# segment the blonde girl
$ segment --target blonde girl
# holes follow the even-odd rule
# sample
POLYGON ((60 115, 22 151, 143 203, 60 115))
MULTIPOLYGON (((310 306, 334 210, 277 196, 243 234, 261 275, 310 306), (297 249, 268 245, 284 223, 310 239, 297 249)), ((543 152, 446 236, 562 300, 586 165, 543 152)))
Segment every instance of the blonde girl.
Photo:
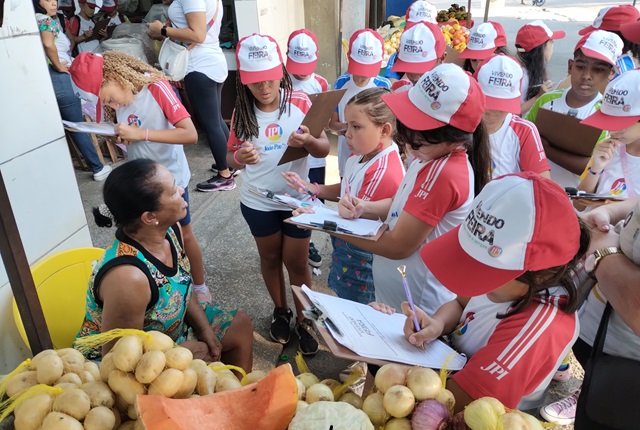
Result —
MULTIPOLYGON (((349 149, 352 153, 345 165, 345 174, 340 183, 329 185, 318 185, 303 181, 295 172, 287 172, 283 174, 289 186, 302 192, 298 184, 303 183, 307 189, 315 190, 320 198, 335 201, 348 194, 366 201, 376 201, 393 197, 404 175, 404 168, 398 146, 393 140, 395 128, 395 117, 380 97, 390 93, 388 89, 372 88, 358 93, 349 100, 345 108, 347 128, 345 135, 349 149)), ((375 299, 372 268, 373 254, 334 236, 331 269, 328 278, 328 286, 337 293, 339 297, 367 304, 375 299)))
MULTIPOLYGON (((257 194, 258 188, 282 194, 291 191, 280 173, 289 171, 294 172, 306 181, 308 173, 307 156, 278 166, 279 161, 288 147, 305 148, 313 157, 325 158, 329 151, 329 143, 324 131, 318 139, 310 135, 308 128, 300 125, 311 104, 306 94, 292 90, 291 80, 283 65, 280 51, 276 42, 269 36, 254 34, 240 40, 236 49, 236 57, 238 68, 236 103, 228 145, 227 162, 236 169, 244 168, 241 195, 241 210, 255 240, 260 258, 260 266, 264 282, 275 306, 269 334, 274 342, 285 344, 290 340, 292 311, 288 309, 283 264, 287 267, 290 282, 296 285, 311 284, 308 257, 310 232, 283 222, 291 216, 291 211, 257 194)), ((304 318, 301 304, 296 301, 297 319, 295 330, 298 337, 300 350, 304 354, 316 354, 318 347, 317 339, 310 320, 304 318)))
MULTIPOLYGON (((188 184, 191 175, 182 144, 197 144, 197 133, 190 116, 163 75, 147 64, 127 54, 115 51, 108 51, 101 55, 90 53, 81 53, 71 66, 70 71, 73 83, 81 97, 97 103, 97 120, 101 118, 102 104, 106 105, 105 117, 116 122, 115 129, 118 140, 127 144, 128 159, 147 158, 165 166, 173 175, 178 186, 185 189, 184 198, 188 204, 188 184)), ((191 265, 191 274, 193 278, 194 291, 200 301, 211 302, 211 294, 205 283, 205 277, 201 250, 190 224, 190 212, 187 207, 187 215, 180 221, 184 237, 184 246, 191 265)))

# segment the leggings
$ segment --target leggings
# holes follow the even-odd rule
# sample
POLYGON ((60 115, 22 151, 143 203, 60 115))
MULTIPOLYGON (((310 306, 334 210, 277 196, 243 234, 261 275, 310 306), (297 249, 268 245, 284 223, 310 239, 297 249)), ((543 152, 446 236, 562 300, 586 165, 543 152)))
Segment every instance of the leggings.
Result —
POLYGON ((226 160, 227 148, 227 143, 229 136, 229 130, 222 117, 221 110, 221 96, 223 83, 219 83, 209 78, 204 74, 200 72, 190 72, 184 79, 186 92, 200 126, 205 130, 207 140, 218 170, 224 170, 229 167, 226 160))

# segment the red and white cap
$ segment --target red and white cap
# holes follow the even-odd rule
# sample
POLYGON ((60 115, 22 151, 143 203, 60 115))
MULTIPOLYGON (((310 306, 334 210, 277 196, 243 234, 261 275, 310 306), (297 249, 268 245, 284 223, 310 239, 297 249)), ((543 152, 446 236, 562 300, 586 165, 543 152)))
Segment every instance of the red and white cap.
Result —
POLYGON ((523 69, 517 61, 503 54, 499 54, 492 57, 481 63, 474 75, 486 97, 486 109, 511 113, 519 115, 521 110, 521 83, 523 76, 523 69))
POLYGON ((527 52, 551 40, 563 39, 566 35, 565 31, 552 31, 542 20, 536 20, 524 25, 518 30, 515 43, 516 47, 519 52, 527 52))
POLYGON ((76 5, 75 4, 74 0, 60 0, 56 3, 58 3, 58 10, 62 11, 66 11, 75 12, 76 5))
POLYGON ((437 24, 437 19, 438 11, 435 5, 427 1, 419 0, 412 3, 407 10, 405 17, 405 31, 416 24, 423 21, 437 24))
POLYGON ((102 0, 102 5, 99 9, 103 12, 110 13, 114 11, 116 9, 118 4, 118 0, 102 0))
POLYGON ((377 76, 380 72, 382 62, 384 54, 384 41, 379 33, 370 29, 362 29, 355 32, 350 39, 348 56, 349 58, 348 69, 348 73, 352 75, 367 77, 371 78, 377 76))
POLYGON ((604 91, 604 95, 600 109, 580 122, 604 130, 620 130, 628 127, 640 121, 640 69, 634 69, 625 72, 609 83, 604 91))
POLYGON ((423 73, 432 69, 436 62, 445 53, 446 45, 443 34, 439 27, 435 24, 425 22, 421 22, 416 24, 409 29, 404 31, 401 36, 398 52, 397 59, 392 68, 392 72, 411 73, 423 73))
POLYGON ((623 37, 634 43, 640 43, 640 21, 624 24, 620 27, 620 31, 623 37))
POLYGON ((469 37, 469 41, 465 49, 460 54, 458 58, 483 60, 493 55, 497 47, 507 46, 507 41, 506 34, 501 24, 496 22, 489 21, 478 25, 471 29, 469 37))
POLYGON ((574 52, 580 49, 585 56, 603 61, 615 67, 617 59, 622 55, 623 41, 619 36, 612 32, 600 30, 596 30, 583 36, 575 47, 574 52))
POLYGON ((470 133, 476 129, 481 120, 485 105, 485 97, 478 83, 466 72, 457 65, 446 63, 437 66, 432 70, 424 74, 410 90, 382 96, 382 100, 387 104, 398 120, 409 128, 416 130, 429 130, 449 125, 470 133))
POLYGON ((79 5, 80 4, 84 4, 85 3, 92 7, 100 9, 101 8, 103 3, 102 0, 78 0, 79 5))
POLYGON ((73 90, 76 96, 84 100, 96 105, 96 122, 100 122, 102 118, 102 104, 100 98, 100 91, 102 84, 104 59, 101 55, 89 52, 83 52, 76 57, 69 68, 73 90))
POLYGON ((283 75, 282 64, 282 56, 277 42, 269 36, 254 33, 241 39, 236 48, 236 61, 242 84, 246 85, 258 82, 276 80, 282 79, 283 75))
POLYGON ((314 73, 318 59, 318 41, 316 35, 312 32, 302 28, 291 33, 288 42, 286 66, 288 73, 306 76, 314 73))
POLYGON ((579 31, 579 35, 584 35, 596 29, 611 31, 619 31, 621 26, 621 25, 637 21, 640 17, 640 12, 632 5, 616 5, 602 8, 598 13, 598 14, 592 25, 586 27, 579 31))
POLYGON ((567 264, 578 253, 580 240, 580 228, 578 218, 564 190, 552 181, 532 172, 520 172, 499 177, 488 183, 473 201, 471 211, 461 225, 424 245, 420 252, 425 265, 446 288, 459 295, 469 297, 481 295, 500 287, 528 271, 537 271, 567 264), (461 267, 465 270, 454 270, 461 267))

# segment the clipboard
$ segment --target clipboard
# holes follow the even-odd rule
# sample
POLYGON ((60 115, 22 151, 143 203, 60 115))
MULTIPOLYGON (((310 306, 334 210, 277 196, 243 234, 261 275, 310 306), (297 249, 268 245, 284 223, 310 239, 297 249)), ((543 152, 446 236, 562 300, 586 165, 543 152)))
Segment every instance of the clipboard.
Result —
POLYGON ((335 229, 330 226, 319 225, 311 225, 302 223, 294 222, 291 217, 283 221, 303 229, 311 230, 315 230, 327 233, 334 235, 341 235, 351 237, 353 237, 376 242, 387 229, 388 225, 385 223, 382 224, 374 236, 365 236, 349 233, 335 229))
MULTIPOLYGON (((107 29, 107 38, 111 37, 110 36, 109 31, 107 28, 110 21, 110 18, 106 18, 96 22, 93 29, 92 35, 88 38, 87 37, 86 41, 96 40, 101 38, 100 34, 99 34, 101 30, 106 29, 107 29)), ((113 33, 113 29, 112 28, 111 33, 112 34, 113 33)))
POLYGON ((535 122, 534 122, 541 136, 545 138, 551 145, 562 150, 581 156, 590 157, 597 142, 602 132, 602 130, 580 123, 581 120, 575 117, 563 114, 546 109, 541 108, 538 112, 535 122))
POLYGON ((63 125, 66 130, 73 132, 81 132, 106 136, 116 136, 114 129, 114 124, 109 122, 102 123, 88 122, 74 122, 70 121, 62 120, 63 125))
MULTIPOLYGON (((308 127, 311 135, 316 138, 319 138, 322 132, 329 122, 332 114, 346 91, 346 89, 340 89, 309 95, 312 104, 301 124, 308 127)), ((310 154, 305 148, 287 147, 282 157, 278 163, 280 165, 302 158, 310 154)))
POLYGON ((606 196, 601 196, 591 193, 587 193, 576 188, 572 187, 565 187, 565 191, 571 200, 578 199, 591 201, 596 202, 605 202, 607 201, 616 202, 628 200, 624 197, 606 196))

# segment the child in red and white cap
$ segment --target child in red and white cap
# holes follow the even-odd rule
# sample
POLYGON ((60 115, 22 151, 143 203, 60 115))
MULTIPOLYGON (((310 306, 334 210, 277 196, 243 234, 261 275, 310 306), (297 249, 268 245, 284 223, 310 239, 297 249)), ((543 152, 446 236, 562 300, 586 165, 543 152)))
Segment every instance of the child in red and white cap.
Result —
POLYGON ((344 111, 349 100, 356 94, 364 89, 378 87, 391 89, 391 84, 389 80, 379 75, 384 53, 384 42, 379 33, 370 29, 363 29, 355 32, 350 39, 348 55, 349 59, 347 73, 340 76, 334 84, 334 89, 347 89, 333 114, 329 125, 331 129, 340 133, 338 140, 338 164, 340 177, 344 177, 344 168, 347 160, 351 154, 343 134, 347 127, 344 111))
POLYGON ((99 46, 99 40, 96 38, 89 40, 93 35, 93 29, 95 26, 94 14, 97 7, 93 0, 78 0, 81 11, 70 20, 69 32, 72 37, 72 49, 75 54, 85 52, 95 52, 99 46))
POLYGON ((547 69, 547 65, 553 54, 553 41, 559 39, 564 38, 566 34, 564 31, 552 31, 542 20, 537 20, 526 24, 518 30, 515 44, 518 57, 524 69, 524 73, 521 90, 521 100, 522 104, 520 112, 525 115, 538 98, 545 93, 553 89, 553 82, 548 79, 549 75, 547 69))
MULTIPOLYGON (((240 39, 235 50, 238 72, 236 84, 238 91, 228 144, 227 162, 236 169, 244 168, 241 195, 241 211, 255 239, 260 257, 260 266, 263 278, 275 306, 269 334, 273 341, 284 344, 289 342, 291 330, 290 324, 293 314, 287 304, 286 286, 284 282, 283 263, 287 269, 290 282, 296 285, 312 285, 308 261, 310 231, 300 229, 283 221, 291 216, 291 211, 259 194, 256 190, 268 190, 277 194, 290 193, 299 198, 304 198, 302 194, 295 193, 288 187, 282 173, 291 171, 306 179, 308 172, 307 156, 278 166, 287 147, 304 148, 312 155, 319 158, 326 157, 329 151, 329 142, 324 131, 318 139, 310 135, 308 127, 301 124, 311 105, 309 98, 303 92, 293 91, 291 81, 283 63, 279 47, 274 39, 267 35, 254 34, 240 39)), ((297 319, 295 330, 298 337, 300 350, 304 354, 315 354, 319 348, 312 322, 304 317, 302 305, 296 301, 297 319)))
MULTIPOLYGON (((613 33, 601 30, 596 30, 584 36, 577 44, 574 50, 574 58, 569 61, 569 72, 571 80, 571 88, 551 91, 541 96, 533 105, 526 117, 530 121, 536 123, 538 111, 542 108, 583 119, 592 114, 600 108, 602 95, 598 91, 615 73, 615 63, 621 54, 622 40, 613 33)), ((548 142, 543 135, 542 140, 551 169, 551 178, 562 187, 576 187, 580 182, 580 175, 584 172, 590 157, 585 157, 577 155, 553 146, 553 142, 548 142)), ((599 140, 607 136, 604 131, 599 140)))
POLYGON ((468 42, 466 48, 460 53, 459 58, 465 59, 463 69, 473 74, 480 63, 495 54, 501 53, 509 56, 506 34, 502 25, 498 22, 490 21, 477 25, 471 29, 468 42))
MULTIPOLYGON (((405 15, 405 32, 411 28, 414 25, 420 22, 425 22, 437 25, 437 17, 438 11, 435 5, 427 1, 419 0, 412 3, 408 8, 405 15)), ((402 74, 393 70, 393 67, 398 57, 398 52, 395 52, 389 57, 384 76, 389 79, 392 83, 402 78, 402 74)))
MULTIPOLYGON (((315 72, 318 60, 318 43, 316 35, 309 30, 301 29, 293 32, 289 35, 286 65, 292 84, 293 90, 311 94, 324 92, 328 90, 328 83, 326 79, 315 72)), ((308 155, 309 170, 308 177, 311 183, 325 184, 326 168, 326 158, 318 158, 308 155)), ((309 253, 309 264, 314 267, 320 267, 323 259, 312 241, 310 242, 309 253)))
POLYGON ((385 220, 389 227, 376 242, 352 237, 340 237, 346 241, 374 254, 373 267, 376 301, 398 308, 406 298, 401 277, 396 270, 399 265, 406 265, 406 276, 415 304, 433 312, 441 305, 455 298, 454 294, 435 278, 420 259, 419 252, 420 247, 463 222, 468 213, 473 196, 489 181, 490 158, 487 133, 481 121, 485 103, 483 94, 477 82, 457 65, 441 64, 423 75, 409 91, 386 95, 381 97, 397 118, 396 141, 407 146, 414 158, 394 198, 371 202, 353 197, 342 198, 339 204, 340 215, 350 219, 362 217, 385 220))
POLYGON ((103 14, 102 18, 105 19, 106 18, 110 19, 108 26, 116 26, 129 21, 127 17, 123 13, 118 13, 117 8, 118 4, 118 0, 103 0, 99 11, 103 14))
POLYGON ((392 92, 408 91, 419 79, 425 72, 429 71, 437 65, 442 63, 446 57, 446 44, 442 32, 438 26, 434 24, 426 22, 419 22, 404 31, 401 37, 396 61, 392 68, 393 71, 405 75, 405 78, 393 83, 392 88, 392 92))
POLYGON ((516 173, 522 171, 532 171, 550 179, 549 167, 539 133, 534 124, 519 117, 520 105, 520 88, 523 75, 523 70, 516 60, 502 54, 494 56, 480 64, 474 76, 478 81, 486 97, 486 107, 483 116, 483 121, 488 130, 491 149, 492 166, 491 173, 493 178, 510 173, 516 173))

